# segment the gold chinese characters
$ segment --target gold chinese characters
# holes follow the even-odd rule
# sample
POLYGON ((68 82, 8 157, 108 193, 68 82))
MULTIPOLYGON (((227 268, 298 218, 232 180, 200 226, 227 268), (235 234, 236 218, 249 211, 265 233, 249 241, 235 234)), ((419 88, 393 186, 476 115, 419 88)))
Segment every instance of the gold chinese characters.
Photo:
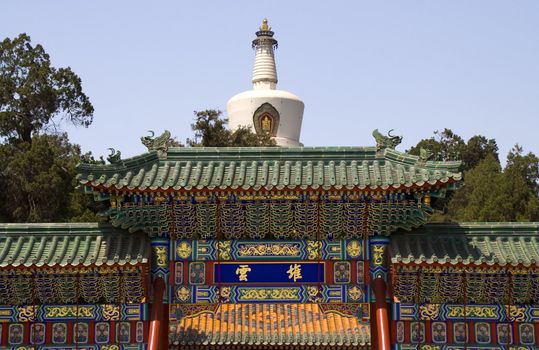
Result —
POLYGON ((250 265, 239 265, 238 269, 237 267, 235 274, 239 276, 239 281, 248 281, 247 277, 247 273, 251 271, 251 268, 248 266, 250 265))
POLYGON ((294 283, 295 282, 299 279, 302 279, 301 270, 301 265, 297 264, 292 264, 294 265, 290 265, 290 267, 287 271, 288 275, 288 279, 293 279, 294 283))

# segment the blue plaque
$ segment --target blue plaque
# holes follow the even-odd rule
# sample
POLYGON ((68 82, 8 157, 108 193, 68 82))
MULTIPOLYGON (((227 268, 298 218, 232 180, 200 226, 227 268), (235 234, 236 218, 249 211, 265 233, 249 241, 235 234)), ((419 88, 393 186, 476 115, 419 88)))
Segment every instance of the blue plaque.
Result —
POLYGON ((258 284, 262 283, 305 284, 325 283, 325 262, 289 262, 285 263, 263 262, 246 262, 244 263, 220 262, 214 264, 214 283, 219 284, 223 283, 228 284, 258 284))

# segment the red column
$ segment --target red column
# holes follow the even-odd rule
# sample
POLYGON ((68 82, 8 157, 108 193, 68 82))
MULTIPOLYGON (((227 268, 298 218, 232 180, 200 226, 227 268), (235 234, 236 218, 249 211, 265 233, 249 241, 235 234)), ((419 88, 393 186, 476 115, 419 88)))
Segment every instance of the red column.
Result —
POLYGON ((161 328, 159 346, 159 350, 168 350, 169 348, 169 309, 168 304, 164 304, 162 308, 161 319, 161 328))
POLYGON ((164 281, 161 277, 157 277, 153 283, 153 303, 151 306, 150 324, 148 340, 148 350, 159 350, 159 348, 163 346, 162 334, 166 335, 168 340, 168 319, 164 318, 165 314, 163 304, 163 298, 166 285, 164 281))
POLYGON ((378 343, 378 350, 390 350, 390 338, 389 323, 386 299, 386 282, 381 278, 376 278, 371 282, 372 290, 374 291, 375 299, 376 330, 378 343))

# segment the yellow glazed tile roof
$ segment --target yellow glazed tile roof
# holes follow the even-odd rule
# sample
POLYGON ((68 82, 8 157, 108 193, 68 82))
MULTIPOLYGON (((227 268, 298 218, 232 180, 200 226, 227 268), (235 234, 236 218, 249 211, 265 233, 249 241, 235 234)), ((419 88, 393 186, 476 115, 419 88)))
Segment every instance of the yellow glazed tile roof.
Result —
POLYGON ((368 324, 362 323, 355 317, 350 317, 331 312, 324 313, 318 304, 222 304, 217 309, 215 313, 207 312, 194 316, 184 318, 179 322, 170 323, 170 346, 225 345, 279 345, 350 346, 361 346, 370 344, 370 330, 368 324))

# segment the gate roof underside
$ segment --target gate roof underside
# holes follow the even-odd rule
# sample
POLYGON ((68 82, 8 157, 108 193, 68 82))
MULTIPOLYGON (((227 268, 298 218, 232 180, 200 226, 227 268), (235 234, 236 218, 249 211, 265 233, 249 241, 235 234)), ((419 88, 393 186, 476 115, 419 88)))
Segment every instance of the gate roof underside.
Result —
POLYGON ((215 312, 202 313, 195 316, 183 318, 180 322, 171 323, 169 336, 171 347, 186 348, 193 349, 204 346, 223 346, 227 348, 261 346, 279 348, 283 346, 302 346, 305 350, 310 347, 317 348, 367 348, 370 344, 370 328, 368 324, 361 322, 355 317, 343 315, 333 312, 324 312, 318 304, 221 304, 215 312))
POLYGON ((460 162, 449 162, 429 161, 388 148, 377 151, 375 147, 300 147, 296 148, 256 147, 237 148, 233 147, 211 148, 170 148, 165 154, 152 151, 136 157, 118 161, 110 165, 79 164, 77 179, 80 184, 106 190, 141 191, 240 190, 325 189, 343 189, 367 191, 403 190, 434 186, 447 187, 461 180, 460 162))

